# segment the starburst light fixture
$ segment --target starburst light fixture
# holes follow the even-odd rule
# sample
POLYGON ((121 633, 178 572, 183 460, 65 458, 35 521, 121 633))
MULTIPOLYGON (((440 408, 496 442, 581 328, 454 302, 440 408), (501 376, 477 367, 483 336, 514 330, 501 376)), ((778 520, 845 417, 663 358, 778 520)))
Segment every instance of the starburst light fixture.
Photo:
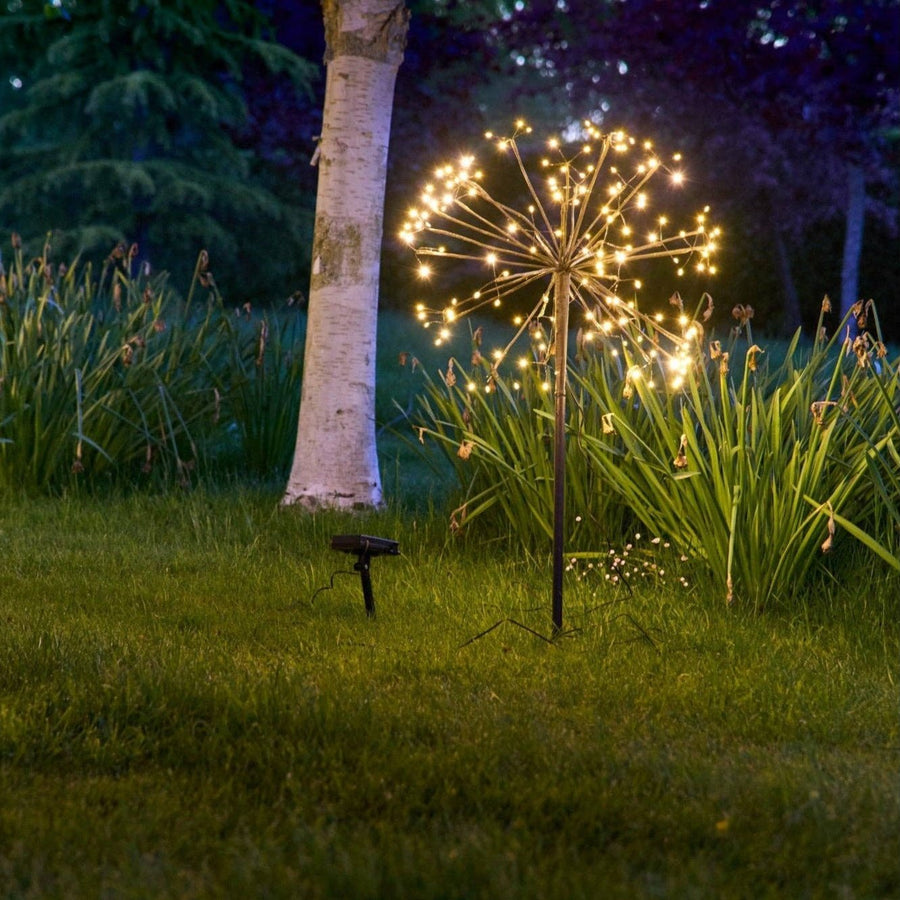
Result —
MULTIPOLYGON (((526 309, 513 317, 514 332, 508 343, 491 354, 491 369, 483 389, 490 390, 499 365, 524 333, 534 335, 548 324, 550 339, 533 343, 533 357, 522 364, 553 362, 555 410, 555 484, 553 620, 556 631, 562 627, 563 515, 566 365, 570 304, 580 307, 585 320, 579 327, 585 341, 599 335, 640 335, 637 356, 649 365, 666 355, 671 385, 677 389, 697 345, 695 325, 685 318, 675 331, 640 311, 636 296, 641 284, 636 271, 649 260, 668 259, 680 277, 692 267, 700 273, 715 274, 713 258, 721 232, 707 222, 708 207, 695 215, 688 226, 673 226, 668 215, 655 207, 648 185, 666 177, 675 188, 685 181, 680 153, 665 161, 649 141, 640 142, 621 131, 604 133, 591 122, 583 123, 584 143, 572 149, 555 138, 548 141, 533 176, 529 170, 533 157, 523 155, 519 139, 530 138, 533 129, 519 120, 511 137, 485 136, 500 153, 512 158, 519 175, 518 200, 501 199, 510 194, 509 178, 489 191, 484 171, 470 154, 437 169, 408 214, 399 237, 417 253, 419 278, 430 282, 445 263, 479 271, 474 289, 435 308, 419 301, 415 312, 426 327, 437 328, 436 345, 449 339, 454 324, 474 311, 500 308, 521 297, 526 309)), ((640 377, 640 366, 629 372, 629 378, 640 377)))
MULTIPOLYGON (((454 324, 467 315, 486 308, 502 308, 513 298, 531 298, 530 308, 513 316, 515 331, 508 344, 491 355, 496 367, 538 319, 549 319, 551 338, 546 344, 547 357, 551 356, 560 295, 582 308, 586 338, 620 332, 637 320, 646 324, 653 335, 662 333, 661 325, 639 312, 636 296, 640 288, 639 264, 652 259, 669 258, 679 277, 691 270, 712 274, 720 229, 708 225, 708 207, 697 213, 688 227, 674 227, 668 215, 655 209, 647 188, 652 179, 668 178, 676 188, 685 182, 680 153, 665 163, 649 141, 640 142, 620 131, 605 134, 589 122, 583 124, 588 140, 571 152, 557 139, 547 141, 547 152, 539 159, 540 179, 530 175, 520 148, 520 137, 531 135, 531 128, 519 121, 512 137, 485 136, 498 150, 513 157, 524 186, 522 208, 498 199, 486 188, 484 172, 471 154, 437 169, 404 222, 399 237, 416 251, 419 278, 431 282, 444 261, 466 261, 488 271, 466 296, 453 297, 437 308, 419 301, 415 313, 425 326, 437 329, 436 345, 450 338, 454 324)), ((667 333, 671 355, 677 356, 684 336, 667 333)))

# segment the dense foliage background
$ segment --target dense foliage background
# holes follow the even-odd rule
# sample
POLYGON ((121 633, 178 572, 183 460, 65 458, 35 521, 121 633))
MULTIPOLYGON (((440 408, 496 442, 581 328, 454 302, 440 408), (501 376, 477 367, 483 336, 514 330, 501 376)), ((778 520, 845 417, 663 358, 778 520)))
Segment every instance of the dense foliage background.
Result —
MULTIPOLYGON (((50 231, 59 256, 106 254, 120 240, 137 243, 141 260, 172 271, 185 290, 199 250, 208 250, 217 274, 240 299, 271 296, 302 280, 314 198, 309 184, 295 183, 282 157, 265 135, 267 123, 280 114, 273 102, 281 92, 312 102, 311 85, 318 67, 277 42, 267 12, 241 0, 137 3, 127 0, 42 3, 12 0, 0 16, 0 212, 0 230, 21 232, 28 248, 38 256, 50 231)), ((282 132, 294 127, 286 114, 282 132)))
MULTIPOLYGON (((583 0, 409 0, 412 16, 407 51, 397 84, 387 200, 382 302, 400 308, 410 304, 408 259, 392 237, 423 175, 461 149, 474 149, 486 127, 501 131, 520 113, 540 130, 555 131, 588 116, 686 152, 694 194, 711 203, 728 236, 717 298, 722 317, 738 302, 755 306, 759 326, 772 332, 814 323, 824 293, 840 296, 852 172, 860 175, 866 192, 857 295, 877 300, 888 338, 900 335, 900 256, 897 252, 900 6, 895 0, 738 4, 709 0, 590 2, 583 0)), ((50 231, 60 254, 104 254, 119 240, 139 243, 141 258, 173 272, 175 285, 186 283, 199 250, 206 248, 226 299, 267 303, 306 291, 316 172, 309 164, 322 118, 324 36, 317 2, 206 0, 198 3, 79 0, 8 0, 0 12, 0 231, 18 230, 36 256, 50 231)), ((663 300, 671 286, 657 286, 663 300)))

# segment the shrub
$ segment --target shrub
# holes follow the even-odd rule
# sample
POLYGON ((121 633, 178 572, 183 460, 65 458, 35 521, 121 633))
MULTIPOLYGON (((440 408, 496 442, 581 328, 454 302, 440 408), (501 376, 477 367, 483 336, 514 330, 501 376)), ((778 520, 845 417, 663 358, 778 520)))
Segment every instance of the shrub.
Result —
MULTIPOLYGON (((573 555, 600 551, 625 540, 625 529, 638 528, 671 541, 676 548, 703 560, 727 598, 761 606, 775 598, 788 598, 804 587, 842 529, 894 568, 900 568, 895 552, 898 518, 896 460, 900 443, 898 365, 887 360, 883 344, 867 334, 841 342, 841 329, 829 342, 820 337, 805 350, 797 334, 778 365, 761 362, 758 346, 744 347, 742 365, 731 366, 739 346, 697 345, 694 367, 685 372, 679 389, 668 388, 661 361, 648 373, 645 358, 633 351, 642 335, 628 333, 596 343, 570 369, 566 491, 567 539, 573 555)), ((516 383, 493 374, 490 391, 474 390, 455 362, 438 382, 432 382, 421 402, 418 428, 436 439, 458 473, 466 498, 453 518, 455 525, 501 511, 507 530, 533 547, 552 533, 552 398, 536 371, 516 383)))
POLYGON ((166 276, 131 272, 136 248, 116 247, 96 279, 90 265, 57 265, 50 259, 48 246, 40 257, 26 262, 16 241, 9 272, 0 265, 0 490, 56 493, 80 485, 189 484, 197 467, 240 452, 254 468, 266 469, 274 453, 283 453, 284 433, 276 434, 265 420, 279 421, 282 432, 289 429, 299 375, 296 359, 297 328, 260 322, 256 328, 247 327, 225 308, 210 271, 207 253, 201 252, 186 299, 182 301, 167 287, 166 276), (274 343, 263 338, 263 329, 285 339, 274 343))
MULTIPOLYGON (((495 375, 491 392, 475 389, 473 377, 453 358, 438 382, 428 377, 425 394, 420 396, 413 423, 423 444, 426 436, 434 438, 461 485, 462 499, 451 515, 451 527, 455 532, 479 521, 488 530, 508 529, 509 534, 533 550, 553 538, 553 396, 539 369, 527 371, 521 381, 511 381, 495 375)), ((571 550, 595 547, 599 536, 616 541, 634 516, 612 493, 603 490, 597 465, 571 441, 567 447, 566 472, 566 532, 571 550)), ((575 422, 583 412, 572 409, 570 405, 570 422, 575 422)))

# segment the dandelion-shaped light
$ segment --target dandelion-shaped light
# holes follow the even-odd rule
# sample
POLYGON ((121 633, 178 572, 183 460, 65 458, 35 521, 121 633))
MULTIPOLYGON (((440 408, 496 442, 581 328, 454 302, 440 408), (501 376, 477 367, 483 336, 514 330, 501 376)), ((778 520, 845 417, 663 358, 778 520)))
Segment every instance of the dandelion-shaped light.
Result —
MULTIPOLYGON (((515 330, 510 342, 493 356, 493 372, 521 336, 533 328, 537 319, 550 319, 551 335, 541 362, 553 361, 555 371, 553 628, 562 629, 562 603, 566 378, 570 303, 583 309, 588 339, 594 334, 634 333, 635 326, 647 337, 646 358, 657 355, 660 337, 665 334, 671 341, 673 378, 683 377, 691 345, 684 337, 665 332, 640 311, 635 300, 622 298, 623 288, 635 293, 642 285, 635 275, 636 263, 663 258, 671 260, 679 276, 693 266, 699 272, 715 273, 712 258, 720 232, 707 223, 707 209, 697 214, 689 227, 673 228, 667 215, 655 209, 647 189, 652 180, 667 176, 675 186, 683 182, 680 154, 666 164, 649 142, 639 142, 620 131, 604 133, 588 121, 584 123, 585 142, 573 150, 552 138, 538 164, 540 177, 530 174, 518 140, 531 134, 531 128, 519 121, 511 137, 485 136, 501 152, 512 157, 522 181, 523 204, 502 201, 486 187, 484 174, 472 155, 438 169, 407 216, 400 237, 418 254, 420 278, 430 279, 436 265, 449 261, 474 263, 488 271, 472 291, 437 308, 417 303, 417 315, 424 325, 437 328, 436 345, 449 338, 454 322, 478 309, 500 307, 514 297, 530 298, 530 308, 514 318, 515 330)), ((628 377, 639 377, 637 368, 628 377)))

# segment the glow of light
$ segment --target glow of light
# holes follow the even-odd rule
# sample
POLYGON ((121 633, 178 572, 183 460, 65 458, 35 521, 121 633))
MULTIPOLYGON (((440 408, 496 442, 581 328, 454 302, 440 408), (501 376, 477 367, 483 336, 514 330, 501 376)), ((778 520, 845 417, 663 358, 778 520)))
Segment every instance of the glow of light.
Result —
MULTIPOLYGON (((663 171, 677 184, 684 182, 680 155, 674 156, 673 172, 662 164, 650 141, 638 142, 621 131, 605 135, 589 122, 584 127, 592 142, 575 145, 568 157, 559 138, 549 139, 547 157, 542 161, 544 193, 530 192, 531 202, 520 212, 491 196, 473 154, 461 154, 455 163, 438 168, 422 190, 420 202, 409 209, 399 238, 419 255, 418 277, 428 280, 451 259, 486 264, 490 276, 442 311, 417 304, 416 316, 426 327, 432 320, 449 326, 474 310, 509 303, 521 292, 532 305, 541 279, 549 287, 563 267, 570 273, 571 302, 580 305, 590 326, 581 340, 590 342, 595 327, 600 335, 624 329, 615 346, 623 348, 630 342, 629 359, 637 352, 647 361, 663 341, 677 347, 675 336, 666 330, 661 314, 655 317, 657 327, 641 334, 641 323, 650 323, 633 299, 622 301, 615 295, 627 285, 633 298, 643 286, 640 279, 622 280, 622 266, 638 266, 644 259, 667 257, 680 276, 689 267, 712 273, 711 259, 720 230, 707 223, 708 208, 694 217, 686 229, 665 233, 668 217, 656 214, 643 223, 639 214, 651 207, 644 184, 663 171), (631 148, 641 148, 640 160, 624 156, 631 148), (622 235, 618 245, 610 240, 613 234, 622 235), (466 195, 477 197, 477 203, 466 201, 466 195), (610 164, 614 152, 617 165, 610 164)), ((527 314, 515 314, 516 336, 503 351, 492 350, 493 372, 519 336, 531 335, 532 365, 553 367, 553 358, 546 355, 552 340, 553 301, 545 297, 527 314), (551 322, 550 340, 528 325, 539 318, 551 322)), ((520 154, 517 138, 531 130, 520 120, 512 137, 485 132, 486 138, 516 164, 528 182, 525 154, 520 154)), ((682 325, 681 332, 692 337, 691 352, 696 354, 696 332, 682 325)), ((437 340, 450 340, 445 327, 437 340)))

